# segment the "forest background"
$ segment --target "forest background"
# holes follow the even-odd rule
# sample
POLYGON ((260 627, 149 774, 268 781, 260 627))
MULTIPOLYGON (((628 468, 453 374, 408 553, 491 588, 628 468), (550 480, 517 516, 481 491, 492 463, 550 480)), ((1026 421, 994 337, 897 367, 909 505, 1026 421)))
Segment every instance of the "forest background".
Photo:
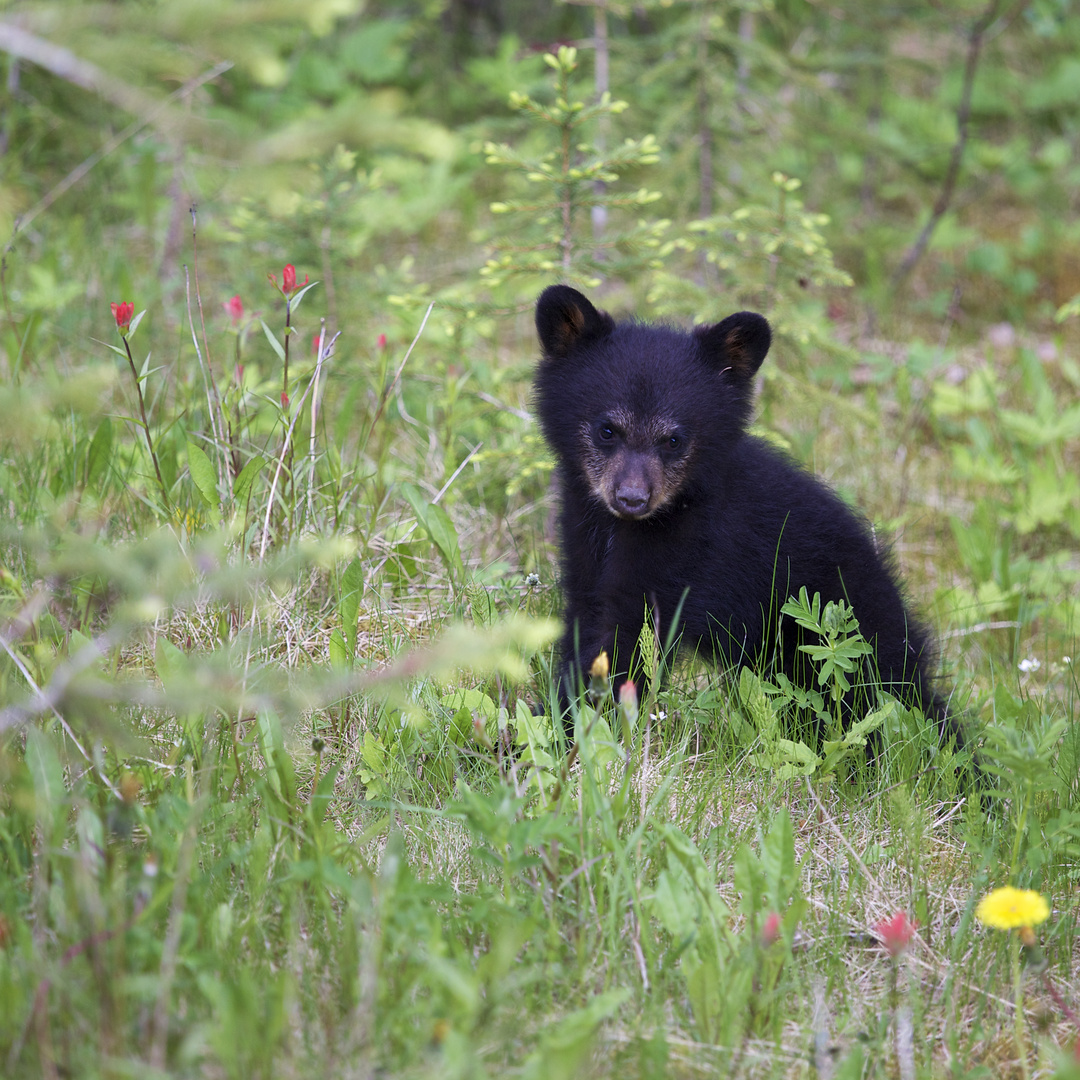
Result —
MULTIPOLYGON (((1071 0, 784 0, 539 4, 509 0, 34 3, 0 5, 0 499, 0 1074, 19 1076, 1080 1076, 1078 612, 1080 573, 1080 299, 1080 16, 1071 0), (754 428, 829 480, 888 537, 914 604, 941 640, 943 682, 973 735, 984 783, 973 787, 969 755, 937 747, 918 717, 885 700, 852 730, 817 743, 799 723, 829 714, 861 639, 845 612, 800 612, 820 634, 821 693, 807 696, 752 672, 727 680, 685 663, 643 701, 611 702, 600 673, 570 750, 542 712, 559 609, 549 461, 530 416, 534 297, 554 280, 572 281, 608 310, 691 325, 749 307, 769 317, 777 338, 763 371, 754 428), (1031 890, 1004 922, 975 905, 998 885, 1031 890), (875 730, 887 749, 871 767, 863 746, 875 730)), ((658 670, 663 652, 646 634, 640 648, 658 670)))

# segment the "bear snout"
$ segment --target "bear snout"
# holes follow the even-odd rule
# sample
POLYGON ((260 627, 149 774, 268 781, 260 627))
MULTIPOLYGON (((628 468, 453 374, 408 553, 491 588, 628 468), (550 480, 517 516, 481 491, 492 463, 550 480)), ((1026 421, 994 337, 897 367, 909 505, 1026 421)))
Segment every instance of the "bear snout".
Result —
POLYGON ((648 512, 651 492, 647 487, 637 483, 623 483, 618 485, 615 491, 615 509, 621 516, 632 517, 642 517, 648 512))

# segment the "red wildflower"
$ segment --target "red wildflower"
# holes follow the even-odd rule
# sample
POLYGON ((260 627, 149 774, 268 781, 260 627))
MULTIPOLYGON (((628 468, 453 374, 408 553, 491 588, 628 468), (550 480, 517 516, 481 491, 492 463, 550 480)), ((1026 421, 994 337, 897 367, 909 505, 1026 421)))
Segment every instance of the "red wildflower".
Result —
POLYGON ((243 305, 239 295, 236 295, 222 305, 231 318, 234 326, 238 324, 242 318, 244 313, 243 305))
POLYGON ((381 350, 385 350, 387 346, 387 336, 385 333, 381 333, 378 337, 377 342, 377 347, 381 350))
POLYGON ((131 302, 125 302, 117 303, 113 302, 110 306, 118 328, 122 334, 126 334, 130 327, 130 322, 134 313, 134 304, 131 302))
POLYGON ((761 942, 767 948, 776 942, 780 938, 781 922, 780 914, 772 911, 766 918, 761 931, 761 942))
POLYGON ((296 270, 294 264, 287 264, 282 270, 282 283, 279 285, 275 274, 268 275, 269 279, 284 296, 291 298, 294 293, 308 284, 309 276, 306 275, 304 281, 298 284, 296 278, 296 270))
POLYGON ((905 950, 914 935, 918 923, 909 920, 905 912, 898 911, 889 919, 881 920, 872 927, 873 931, 881 938, 883 944, 891 957, 896 957, 905 950))
POLYGON ((289 407, 290 401, 288 394, 283 391, 281 394, 281 405, 283 409, 287 409, 289 407))
POLYGON ((639 715, 639 702, 637 689, 633 681, 628 679, 621 686, 619 692, 619 710, 626 724, 632 728, 636 725, 639 715))

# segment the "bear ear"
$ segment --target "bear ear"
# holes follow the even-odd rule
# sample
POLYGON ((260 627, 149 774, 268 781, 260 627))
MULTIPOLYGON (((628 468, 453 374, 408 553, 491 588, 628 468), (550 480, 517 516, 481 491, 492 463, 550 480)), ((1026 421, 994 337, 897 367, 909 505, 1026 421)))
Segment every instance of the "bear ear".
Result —
POLYGON ((614 322, 610 316, 600 311, 582 294, 569 286, 556 285, 546 288, 537 301, 536 314, 536 326, 545 359, 560 359, 565 357, 577 346, 590 339, 606 336, 614 330, 614 322))
POLYGON ((771 342, 771 331, 767 320, 761 315, 751 312, 740 312, 729 316, 717 324, 695 328, 694 333, 709 360, 721 370, 730 369, 739 379, 748 380, 757 372, 769 349, 771 342))

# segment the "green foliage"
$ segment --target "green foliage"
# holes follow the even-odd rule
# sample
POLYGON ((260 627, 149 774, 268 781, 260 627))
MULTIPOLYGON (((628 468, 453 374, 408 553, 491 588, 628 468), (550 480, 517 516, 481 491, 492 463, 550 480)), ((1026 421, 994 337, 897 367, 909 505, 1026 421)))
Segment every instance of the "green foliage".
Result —
POLYGON ((796 686, 782 672, 770 683, 747 667, 739 672, 738 694, 740 705, 750 724, 750 731, 761 747, 748 758, 755 766, 773 771, 780 780, 802 776, 830 776, 843 764, 857 767, 864 760, 869 737, 883 727, 895 730, 899 707, 892 699, 845 724, 843 710, 854 702, 868 706, 865 694, 866 658, 873 656, 872 646, 861 636, 854 613, 842 602, 827 602, 823 610, 819 594, 810 599, 804 587, 797 598, 791 598, 780 610, 800 627, 819 637, 821 644, 799 644, 799 649, 813 659, 821 692, 796 686), (785 734, 804 730, 824 732, 819 754, 812 745, 818 741, 811 735, 804 739, 792 739, 785 734), (852 697, 857 685, 860 693, 852 697))
POLYGON ((572 97, 571 78, 578 65, 576 49, 561 45, 557 52, 543 57, 554 73, 554 102, 543 103, 517 91, 511 93, 510 106, 528 115, 547 149, 539 156, 526 156, 506 144, 486 143, 486 163, 507 169, 525 182, 527 195, 492 203, 493 214, 517 215, 514 225, 492 243, 493 254, 481 272, 494 286, 516 275, 529 275, 532 287, 555 276, 593 287, 608 277, 625 278, 659 265, 657 253, 667 223, 641 221, 627 229, 608 221, 608 211, 644 208, 661 197, 643 188, 626 196, 609 191, 625 171, 659 161, 659 148, 653 136, 627 140, 614 151, 606 151, 583 138, 606 117, 619 114, 628 107, 605 91, 593 106, 572 97), (585 212, 591 213, 591 240, 586 237, 585 212))
POLYGON ((820 305, 808 291, 851 286, 851 276, 837 267, 821 229, 829 223, 828 215, 809 213, 793 193, 801 188, 801 181, 778 172, 770 178, 776 190, 776 205, 748 203, 729 212, 689 222, 686 235, 672 245, 703 261, 709 272, 703 282, 689 275, 670 272, 657 275, 649 298, 663 310, 693 315, 698 321, 716 321, 716 292, 724 293, 728 307, 767 311, 777 332, 802 351, 839 351, 820 305))
POLYGON ((1016 619, 1023 603, 1054 610, 1065 625, 1075 625, 1075 604, 1071 596, 1077 578, 1065 554, 1080 538, 1080 486, 1073 466, 1080 439, 1080 411, 1074 406, 1061 407, 1061 391, 1080 386, 1080 378, 1071 360, 1054 371, 1026 347, 1005 354, 1014 361, 1004 373, 987 360, 956 384, 937 383, 929 407, 948 439, 955 474, 979 485, 979 499, 968 521, 954 515, 950 523, 973 588, 956 600, 964 620, 1016 619), (1009 381, 1019 390, 1019 407, 1010 408, 1002 403, 1009 381), (1038 538, 1036 545, 1024 540, 1038 538))
POLYGON ((707 865, 693 842, 671 825, 663 831, 668 853, 667 866, 658 876, 653 906, 656 917, 679 946, 679 968, 684 977, 697 1035, 702 1042, 734 1045, 742 1033, 768 1033, 778 1038, 783 1017, 781 976, 791 959, 790 949, 795 930, 806 909, 799 890, 790 816, 781 809, 766 836, 759 837, 760 855, 743 843, 735 856, 734 885, 741 899, 742 933, 734 933, 730 927, 732 912, 715 891, 707 865), (769 941, 762 936, 769 913, 784 913, 769 941))
POLYGON ((0 218, 10 238, 0 272, 0 1072, 5 1076, 756 1076, 867 1076, 1016 1073, 1006 951, 971 920, 983 882, 1005 875, 1051 897, 1045 977, 1031 1067, 1064 1073, 1075 1035, 1059 1002, 1075 1009, 1076 878, 1080 852, 1076 670, 1078 501, 1073 197, 1080 19, 1053 0, 1004 9, 984 42, 959 186, 926 254, 899 293, 891 276, 940 193, 955 138, 962 63, 976 10, 924 4, 653 3, 631 8, 480 4, 137 5, 10 5, 0 32, 7 96, 0 125, 0 218), (888 525, 915 601, 936 594, 948 676, 993 793, 963 792, 917 716, 876 700, 843 732, 838 709, 867 656, 852 611, 801 596, 787 605, 821 678, 811 691, 741 672, 733 686, 672 659, 647 626, 638 642, 650 693, 614 701, 601 674, 574 716, 573 739, 535 704, 551 698, 549 650, 558 633, 542 447, 526 410, 535 344, 523 302, 558 277, 603 285, 610 308, 709 320, 743 305, 764 311, 779 338, 761 425, 888 525), (866 930, 899 908, 921 923, 912 961, 885 958, 866 930), (110 300, 141 309, 115 353, 110 300), (287 263, 319 284, 272 288, 287 263), (579 41, 540 55, 519 42, 579 41), (864 743, 877 731, 883 752, 868 768, 864 743))

